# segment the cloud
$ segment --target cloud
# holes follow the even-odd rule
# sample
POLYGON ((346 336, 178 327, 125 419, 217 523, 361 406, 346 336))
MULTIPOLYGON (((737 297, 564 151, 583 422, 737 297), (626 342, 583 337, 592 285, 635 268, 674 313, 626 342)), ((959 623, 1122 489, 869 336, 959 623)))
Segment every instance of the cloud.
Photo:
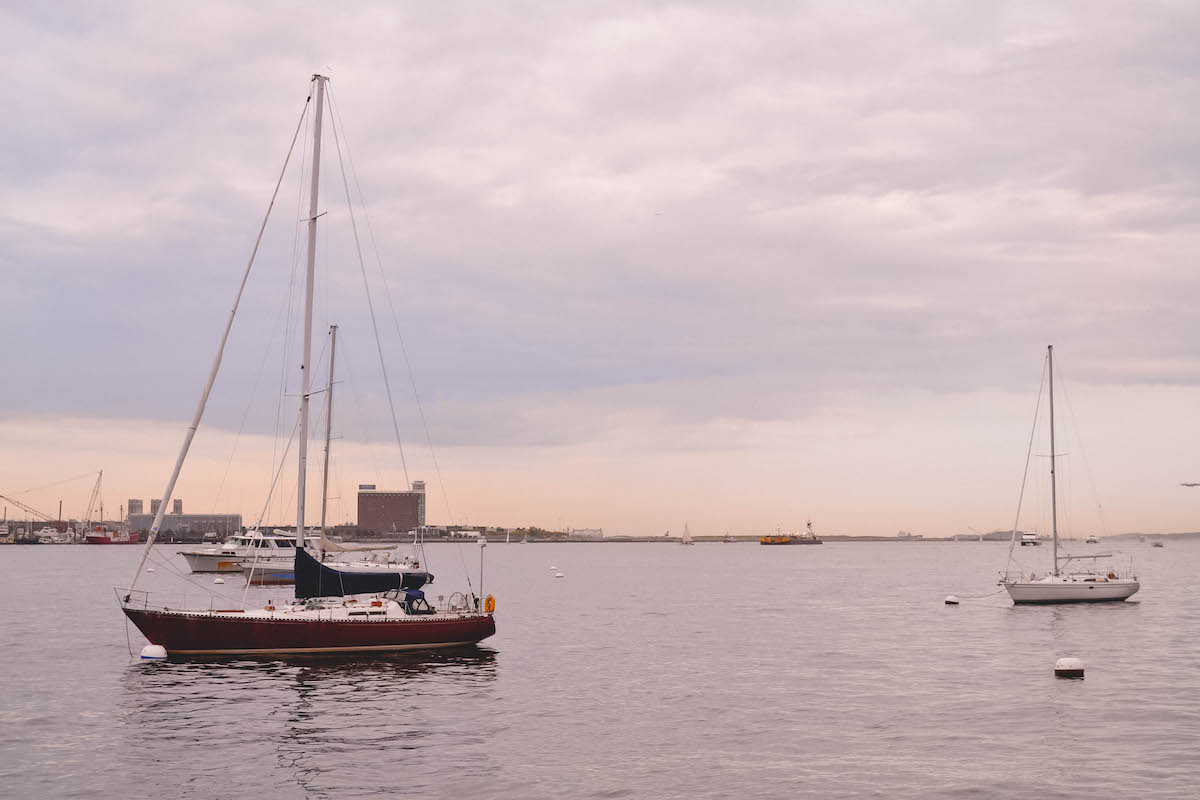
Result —
MULTIPOLYGON (((752 439, 747 430, 816 418, 847 398, 910 392, 1030 392, 1046 343, 1059 343, 1066 370, 1084 384, 1196 386, 1197 161, 1200 12, 1188 4, 1095 8, 1092 3, 872 6, 851 13, 838 4, 712 4, 432 6, 213 3, 185 8, 132 2, 99 13, 88 5, 8 8, 0 32, 14 70, 9 107, 15 123, 0 133, 0 286, 9 310, 0 326, 11 347, 4 374, 38 390, 6 394, 0 412, 176 421, 190 414, 312 72, 327 70, 435 439, 451 446, 563 446, 642 440, 648 448, 726 451, 752 439)), ((278 428, 276 395, 295 389, 296 241, 302 185, 294 169, 283 187, 209 417, 211 425, 265 435, 278 428)), ((392 438, 334 152, 326 141, 317 330, 336 320, 345 332, 347 384, 364 406, 356 436, 384 442, 392 438)), ((367 263, 406 440, 423 440, 370 247, 367 263)))

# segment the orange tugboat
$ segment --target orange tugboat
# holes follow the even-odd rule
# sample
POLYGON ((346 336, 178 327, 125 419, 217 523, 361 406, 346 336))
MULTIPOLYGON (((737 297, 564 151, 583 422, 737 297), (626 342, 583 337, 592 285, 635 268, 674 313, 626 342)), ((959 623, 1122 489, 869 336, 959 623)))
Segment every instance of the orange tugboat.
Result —
POLYGON ((810 519, 806 525, 806 534, 780 534, 764 536, 760 538, 760 545, 802 545, 823 544, 822 540, 816 536, 810 519))

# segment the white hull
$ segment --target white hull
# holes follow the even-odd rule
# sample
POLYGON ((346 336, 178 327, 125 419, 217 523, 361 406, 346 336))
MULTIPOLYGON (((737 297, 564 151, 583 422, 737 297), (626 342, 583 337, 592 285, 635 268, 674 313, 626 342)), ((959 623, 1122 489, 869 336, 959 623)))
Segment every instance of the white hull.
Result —
POLYGON ((291 648, 283 649, 276 648, 252 649, 177 650, 170 651, 171 654, 192 656, 201 655, 269 655, 282 653, 291 654, 312 654, 378 652, 398 652, 412 650, 424 650, 461 647, 478 643, 474 641, 463 641, 426 644, 404 644, 369 646, 291 648))
POLYGON ((1130 597, 1140 589, 1140 584, 1135 580, 1125 579, 1093 581, 1053 579, 1031 581, 1010 581, 1003 584, 1015 604, 1042 604, 1088 602, 1122 601, 1130 597))
POLYGON ((197 551, 189 552, 181 550, 178 554, 182 555, 193 573, 214 573, 241 572, 239 561, 240 556, 231 552, 209 552, 197 551))
MULTIPOLYGON (((294 559, 285 560, 273 559, 260 559, 256 561, 243 559, 237 571, 241 571, 251 584, 291 584, 295 582, 294 559)), ((384 564, 365 562, 352 563, 334 562, 325 562, 325 566, 346 574, 392 572, 404 575, 421 573, 420 570, 410 568, 400 564, 384 564)))
POLYGON ((251 560, 243 560, 238 568, 245 576, 248 582, 256 585, 277 584, 291 584, 295 582, 294 565, 294 560, 284 561, 275 561, 261 559, 255 562, 251 560))

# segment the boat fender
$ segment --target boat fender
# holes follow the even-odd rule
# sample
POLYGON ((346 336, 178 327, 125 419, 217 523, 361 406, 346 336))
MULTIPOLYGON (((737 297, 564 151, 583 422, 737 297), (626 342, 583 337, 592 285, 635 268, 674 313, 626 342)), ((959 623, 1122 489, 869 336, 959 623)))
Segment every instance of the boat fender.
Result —
POLYGON ((494 596, 489 594, 485 599, 484 608, 485 612, 489 613, 493 613, 495 611, 496 603, 494 596))

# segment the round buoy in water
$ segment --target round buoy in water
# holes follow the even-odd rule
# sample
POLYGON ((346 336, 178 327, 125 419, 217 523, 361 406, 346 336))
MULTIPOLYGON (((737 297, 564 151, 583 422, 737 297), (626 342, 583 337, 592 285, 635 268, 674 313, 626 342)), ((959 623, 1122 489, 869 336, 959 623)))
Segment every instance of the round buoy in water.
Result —
POLYGON ((1065 678, 1084 678, 1085 667, 1082 659, 1071 657, 1065 657, 1057 660, 1055 664, 1054 670, 1056 677, 1065 678))
POLYGON ((563 578, 566 576, 562 573, 560 572, 556 572, 555 578, 563 578))
POLYGON ((166 648, 160 645, 150 644, 143 648, 141 655, 141 660, 160 660, 168 658, 166 648))
POLYGON ((218 577, 214 579, 213 583, 216 584, 221 584, 221 585, 225 584, 225 579, 221 577, 218 577))
POLYGON ((155 569, 152 567, 148 567, 146 570, 147 573, 151 573, 155 572, 155 569))
POLYGON ((946 597, 944 603, 947 605, 958 605, 960 602, 958 597, 952 594, 946 597))

